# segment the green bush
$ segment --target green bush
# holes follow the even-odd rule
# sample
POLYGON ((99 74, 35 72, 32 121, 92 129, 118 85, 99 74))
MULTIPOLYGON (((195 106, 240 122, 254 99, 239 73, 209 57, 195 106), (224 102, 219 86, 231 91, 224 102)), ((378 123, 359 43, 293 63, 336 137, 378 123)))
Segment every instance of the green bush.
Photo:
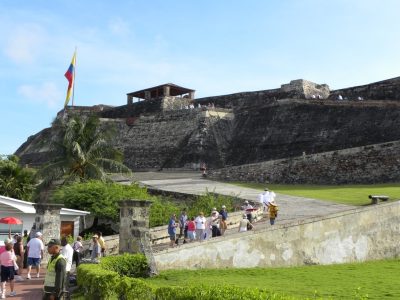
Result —
POLYGON ((117 272, 120 276, 137 277, 147 277, 149 268, 146 257, 142 254, 122 254, 124 255, 113 256, 109 256, 101 258, 100 265, 103 269, 112 271, 117 272))
POLYGON ((106 270, 99 265, 95 264, 81 264, 77 270, 77 283, 79 287, 83 288, 84 293, 86 299, 109 299, 114 296, 115 297, 117 292, 116 288, 120 281, 120 277, 118 273, 110 270, 106 270))
POLYGON ((152 287, 147 282, 142 279, 129 277, 121 274, 138 274, 144 271, 144 267, 143 258, 145 259, 143 255, 124 255, 113 257, 105 257, 100 264, 81 264, 78 268, 77 272, 78 285, 84 293, 85 299, 100 299, 109 300, 113 299, 132 300, 194 300, 198 299, 207 300, 225 300, 229 299, 236 300, 242 299, 255 300, 290 300, 295 298, 289 296, 285 296, 262 290, 255 288, 247 288, 224 285, 192 285, 176 287, 152 287), (122 265, 125 263, 128 265, 126 268, 122 265), (139 267, 139 271, 134 269, 139 267))
POLYGON ((156 289, 155 294, 155 300, 194 300, 198 299, 205 300, 240 300, 244 299, 249 300, 289 300, 294 298, 276 294, 255 288, 246 288, 223 285, 208 286, 204 285, 195 285, 197 286, 177 287, 161 287, 156 289))
POLYGON ((120 299, 133 300, 150 300, 154 299, 154 292, 152 288, 142 279, 132 278, 124 276, 120 280, 118 290, 118 294, 120 295, 120 299))

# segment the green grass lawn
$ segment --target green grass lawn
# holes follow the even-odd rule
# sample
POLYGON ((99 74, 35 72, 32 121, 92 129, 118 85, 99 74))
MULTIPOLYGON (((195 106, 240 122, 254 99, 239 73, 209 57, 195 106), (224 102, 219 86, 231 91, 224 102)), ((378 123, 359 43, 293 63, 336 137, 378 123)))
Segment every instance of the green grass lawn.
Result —
POLYGON ((161 272, 159 276, 145 280, 153 286, 184 286, 190 284, 210 284, 214 285, 223 284, 234 285, 238 287, 252 287, 272 290, 277 293, 302 299, 308 298, 316 299, 400 299, 400 286, 399 282, 400 268, 400 259, 389 260, 350 264, 341 264, 325 266, 309 266, 285 268, 263 268, 241 269, 203 270, 178 270, 161 272))
MULTIPOLYGON (((371 201, 368 197, 368 195, 385 195, 389 196, 391 201, 400 199, 400 183, 392 183, 388 184, 355 185, 294 185, 272 184, 267 185, 270 190, 273 190, 278 193, 296 196, 307 197, 322 200, 351 205, 366 205, 371 203, 371 201)), ((256 183, 228 182, 226 183, 262 190, 265 188, 266 184, 256 183)))

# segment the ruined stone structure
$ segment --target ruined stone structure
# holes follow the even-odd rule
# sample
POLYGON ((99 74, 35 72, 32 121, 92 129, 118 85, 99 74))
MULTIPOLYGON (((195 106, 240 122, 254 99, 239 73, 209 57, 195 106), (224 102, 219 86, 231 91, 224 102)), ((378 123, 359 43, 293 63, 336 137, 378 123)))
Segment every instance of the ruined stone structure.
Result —
MULTIPOLYGON (((384 157, 387 147, 374 147, 375 167, 381 171, 370 173, 358 166, 367 166, 370 158, 364 151, 358 152, 357 163, 347 163, 344 170, 355 169, 352 174, 363 173, 359 179, 344 178, 339 172, 326 176, 324 168, 316 167, 311 162, 321 160, 302 160, 303 164, 296 164, 296 168, 288 167, 300 156, 339 151, 341 160, 346 161, 355 160, 345 149, 398 141, 400 137, 400 77, 363 86, 331 91, 326 84, 318 84, 303 80, 294 80, 275 89, 194 99, 194 90, 167 84, 127 94, 128 104, 116 107, 96 106, 91 112, 98 114, 105 126, 113 125, 118 129, 113 144, 124 152, 125 164, 135 170, 159 170, 167 168, 198 169, 200 163, 205 162, 209 169, 264 163, 269 164, 276 160, 282 160, 279 164, 290 164, 285 168, 270 170, 268 174, 239 176, 244 179, 258 181, 273 177, 275 182, 305 182, 304 178, 311 172, 298 175, 301 169, 312 170, 314 175, 307 182, 321 183, 316 178, 326 177, 326 183, 353 182, 385 182, 398 179, 400 175, 396 168, 390 168, 390 177, 385 172, 389 163, 381 164, 378 159, 384 157), (335 100, 339 94, 350 100, 344 101, 335 100), (145 100, 133 103, 134 97, 145 100), (366 100, 362 101, 353 100, 360 96, 366 100), (284 176, 287 171, 296 173, 284 176), (195 107, 186 109, 190 104, 195 107)), ((42 164, 49 159, 45 141, 51 138, 52 129, 48 128, 31 137, 17 151, 23 164, 42 164)), ((85 114, 91 109, 74 107, 73 111, 85 114)), ((220 171, 214 173, 216 179, 219 173, 224 178, 232 176, 220 171)), ((393 148, 392 158, 396 156, 397 148, 393 148)), ((330 160, 335 165, 338 160, 330 160)), ((339 164, 336 169, 342 170, 339 164)), ((255 173, 255 169, 247 173, 255 173)))

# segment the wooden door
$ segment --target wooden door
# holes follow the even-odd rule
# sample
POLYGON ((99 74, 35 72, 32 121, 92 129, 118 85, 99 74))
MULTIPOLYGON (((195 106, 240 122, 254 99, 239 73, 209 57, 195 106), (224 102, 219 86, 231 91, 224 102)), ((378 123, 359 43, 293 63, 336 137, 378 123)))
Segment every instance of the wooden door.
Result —
POLYGON ((61 226, 60 230, 61 234, 60 233, 61 237, 68 236, 73 236, 74 234, 74 222, 72 221, 61 221, 61 226))

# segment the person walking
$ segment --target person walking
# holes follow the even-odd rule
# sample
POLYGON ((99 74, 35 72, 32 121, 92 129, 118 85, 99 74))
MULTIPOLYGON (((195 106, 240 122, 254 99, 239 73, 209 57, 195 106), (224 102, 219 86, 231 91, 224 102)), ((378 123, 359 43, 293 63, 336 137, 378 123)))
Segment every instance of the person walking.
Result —
POLYGON ((204 239, 204 235, 206 227, 206 219, 203 212, 200 212, 198 216, 197 216, 195 220, 196 228, 196 240, 201 241, 205 240, 204 239))
POLYGON ((224 206, 223 204, 222 207, 219 213, 220 217, 221 217, 220 222, 220 229, 221 235, 225 235, 224 234, 227 228, 227 223, 228 215, 225 204, 224 206))
POLYGON ((170 239, 170 247, 173 248, 175 244, 176 240, 176 226, 177 228, 176 219, 176 214, 172 214, 170 219, 169 221, 168 228, 168 232, 170 239))
POLYGON ((100 259, 101 255, 101 247, 99 243, 99 239, 98 235, 93 235, 92 238, 92 245, 91 260, 93 261, 97 261, 100 259))
POLYGON ((238 233, 239 232, 244 232, 248 231, 248 228, 253 229, 254 227, 254 226, 249 220, 246 214, 244 214, 242 215, 242 219, 239 223, 238 233))
POLYGON ((43 300, 56 300, 61 299, 64 290, 66 278, 66 260, 61 253, 61 241, 58 239, 51 239, 47 245, 48 252, 51 256, 50 260, 48 264, 44 282, 44 293, 43 300))
POLYGON ((0 275, 1 281, 1 288, 0 299, 6 299, 6 282, 8 281, 10 284, 10 288, 11 290, 9 296, 16 296, 16 292, 14 290, 14 283, 15 267, 16 259, 15 255, 13 251, 13 245, 11 239, 7 239, 4 241, 5 245, 5 251, 0 254, 0 259, 1 271, 0 275))
POLYGON ((65 237, 64 236, 61 240, 61 244, 62 248, 61 253, 65 259, 66 261, 66 270, 68 276, 71 270, 73 258, 73 253, 74 251, 72 247, 68 242, 67 238, 65 237))
POLYGON ((275 201, 271 201, 269 207, 268 207, 270 222, 271 225, 273 225, 275 224, 275 220, 278 215, 278 207, 275 201))
POLYGON ((44 246, 44 245, 41 239, 42 237, 42 233, 40 232, 36 232, 35 237, 28 242, 27 246, 28 256, 27 260, 28 268, 27 279, 31 279, 31 269, 33 265, 35 267, 37 272, 36 277, 39 278, 40 276, 40 267, 41 259, 43 258, 44 246))
POLYGON ((13 245, 14 253, 16 257, 16 262, 18 266, 18 270, 15 275, 15 280, 18 281, 23 281, 22 275, 23 269, 24 251, 25 253, 24 248, 21 236, 17 236, 16 239, 16 243, 13 245))
POLYGON ((106 246, 105 241, 103 237, 102 232, 99 231, 96 233, 98 237, 98 242, 100 246, 101 250, 101 255, 102 257, 106 256, 106 246))
POLYGON ((83 252, 82 237, 80 236, 78 236, 76 241, 74 243, 72 247, 74 251, 73 254, 73 262, 75 262, 77 268, 79 266, 80 262, 83 252))

